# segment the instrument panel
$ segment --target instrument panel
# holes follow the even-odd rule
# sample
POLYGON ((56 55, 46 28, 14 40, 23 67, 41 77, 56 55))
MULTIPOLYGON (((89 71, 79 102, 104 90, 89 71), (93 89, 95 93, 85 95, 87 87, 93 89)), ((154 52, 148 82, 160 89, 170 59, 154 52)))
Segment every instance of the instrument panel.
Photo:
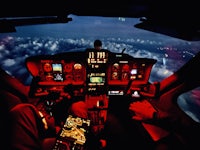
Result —
MULTIPOLYGON (((135 58, 127 54, 121 53, 115 53, 105 49, 98 51, 94 49, 87 49, 84 51, 60 53, 53 55, 46 55, 32 56, 26 59, 26 66, 33 78, 30 87, 29 97, 38 97, 40 102, 37 106, 39 110, 49 114, 59 119, 62 107, 59 108, 59 104, 68 103, 70 101, 84 101, 88 109, 88 115, 96 133, 101 132, 107 119, 107 114, 108 106, 112 104, 109 102, 117 98, 115 96, 122 96, 127 94, 128 89, 131 89, 131 96, 136 98, 140 97, 140 90, 147 89, 148 82, 151 70, 156 61, 155 59, 141 58, 135 58), (57 106, 59 112, 55 111, 57 106)), ((61 106, 68 107, 65 104, 61 106)))
POLYGON ((26 65, 28 70, 33 77, 33 81, 32 85, 31 92, 33 96, 39 96, 47 94, 51 92, 58 92, 62 93, 65 92, 68 85, 72 85, 74 90, 77 95, 83 95, 81 96, 90 95, 100 95, 104 94, 109 95, 123 95, 125 89, 131 81, 131 86, 135 86, 147 84, 148 82, 151 70, 156 61, 155 59, 143 58, 135 58, 127 54, 110 52, 109 50, 105 50, 97 51, 94 49, 86 49, 85 51, 75 52, 69 52, 52 55, 45 55, 33 56, 26 59, 26 65))

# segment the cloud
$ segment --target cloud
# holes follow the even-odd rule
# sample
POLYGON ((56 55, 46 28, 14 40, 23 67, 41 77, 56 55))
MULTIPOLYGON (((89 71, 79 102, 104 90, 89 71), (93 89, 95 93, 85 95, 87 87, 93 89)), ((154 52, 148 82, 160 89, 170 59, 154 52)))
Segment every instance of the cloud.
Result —
POLYGON ((15 65, 15 63, 16 63, 14 59, 7 59, 5 60, 4 60, 3 64, 5 67, 9 67, 15 65))

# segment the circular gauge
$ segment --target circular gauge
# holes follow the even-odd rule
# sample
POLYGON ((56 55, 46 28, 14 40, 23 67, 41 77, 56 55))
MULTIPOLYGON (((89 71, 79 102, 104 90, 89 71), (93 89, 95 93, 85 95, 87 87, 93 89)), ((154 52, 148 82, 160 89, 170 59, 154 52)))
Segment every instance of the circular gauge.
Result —
POLYGON ((114 63, 112 67, 112 71, 118 71, 119 69, 119 64, 118 63, 114 63))
POLYGON ((129 65, 128 64, 124 64, 122 68, 122 72, 129 72, 129 65))
POLYGON ((66 82, 67 81, 71 81, 73 78, 72 74, 69 74, 65 75, 66 82))
POLYGON ((118 72, 113 72, 112 75, 112 79, 115 80, 119 79, 119 77, 118 72))
POLYGON ((48 81, 53 80, 53 76, 51 75, 46 75, 45 79, 46 77, 46 81, 48 81))
POLYGON ((45 63, 43 67, 44 71, 47 72, 51 72, 52 71, 52 67, 50 63, 45 63))
POLYGON ((66 64, 64 67, 64 71, 67 72, 72 72, 73 66, 72 68, 72 64, 66 64))
POLYGON ((82 65, 78 63, 76 63, 75 65, 74 63, 74 68, 75 70, 79 70, 82 69, 82 65))
POLYGON ((122 74, 122 80, 128 80, 129 78, 128 74, 129 73, 125 72, 123 73, 122 74))
POLYGON ((74 77, 74 81, 81 81, 81 79, 82 79, 80 74, 75 74, 74 77))

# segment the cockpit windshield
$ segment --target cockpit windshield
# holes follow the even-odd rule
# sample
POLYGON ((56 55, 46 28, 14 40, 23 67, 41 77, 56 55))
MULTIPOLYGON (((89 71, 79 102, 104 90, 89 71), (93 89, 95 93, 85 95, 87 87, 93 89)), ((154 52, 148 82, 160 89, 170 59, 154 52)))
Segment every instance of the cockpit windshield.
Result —
MULTIPOLYGON (((67 23, 49 24, 22 26, 16 27, 17 32, 9 33, 0 33, 0 67, 10 74, 18 79, 26 85, 30 85, 32 78, 31 74, 27 70, 25 63, 25 60, 29 57, 40 55, 52 55, 67 52, 84 51, 88 48, 92 48, 95 39, 101 39, 103 48, 115 53, 121 53, 128 54, 135 58, 145 58, 157 60, 152 69, 149 80, 150 82, 159 81, 169 76, 192 58, 200 51, 200 41, 188 41, 140 29, 134 27, 135 24, 139 22, 139 18, 108 17, 82 16, 72 15, 68 16, 71 17, 73 21, 67 23)), ((191 93, 181 96, 179 104, 183 109, 197 121, 200 122, 200 109, 194 109, 198 111, 196 113, 190 106, 196 104, 194 108, 200 108, 198 100, 190 101, 192 105, 181 99, 190 98, 191 93)), ((55 63, 50 66, 49 67, 48 62, 44 62, 44 68, 49 69, 53 69, 54 73, 52 78, 57 81, 61 81, 64 80, 62 76, 62 63, 55 63)), ((105 74, 94 74, 92 71, 88 79, 91 84, 105 84, 105 74)), ((137 74, 138 69, 134 69, 132 74, 137 74)), ((200 92, 197 88, 194 93, 200 92)), ((71 69, 66 66, 65 70, 71 69)), ((118 63, 113 66, 117 68, 118 63)), ((76 67, 81 67, 78 63, 76 67)), ((98 60, 102 62, 106 60, 98 60)), ((78 56, 71 56, 75 58, 78 56)), ((97 61, 92 59, 90 61, 97 61)), ((129 66, 124 66, 125 68, 129 66)))
POLYGON ((30 77, 27 73, 24 63, 25 58, 35 55, 50 54, 54 54, 62 52, 85 50, 87 48, 92 48, 94 39, 101 39, 103 42, 103 48, 108 49, 113 52, 121 52, 124 48, 126 53, 134 57, 140 57, 153 58, 158 61, 154 67, 151 76, 151 81, 160 80, 170 75, 184 64, 198 52, 200 43, 197 41, 186 41, 164 35, 135 28, 134 24, 138 23, 139 19, 135 18, 109 17, 92 17, 71 15, 73 21, 66 24, 51 24, 23 26, 16 27, 17 32, 11 33, 4 33, 0 34, 0 42, 1 40, 0 51, 1 59, 0 63, 1 67, 14 76, 20 79, 23 83, 28 84, 30 83, 30 77))

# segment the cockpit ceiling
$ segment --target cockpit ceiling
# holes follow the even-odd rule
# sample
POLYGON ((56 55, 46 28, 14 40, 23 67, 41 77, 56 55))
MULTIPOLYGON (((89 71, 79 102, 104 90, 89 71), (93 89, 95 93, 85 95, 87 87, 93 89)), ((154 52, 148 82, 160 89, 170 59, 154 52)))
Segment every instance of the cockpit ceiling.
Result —
POLYGON ((156 14, 161 16, 165 13, 164 17, 178 14, 184 17, 196 17, 199 15, 199 11, 198 6, 199 6, 195 0, 186 1, 170 0, 161 1, 153 0, 150 1, 146 0, 125 0, 121 1, 111 0, 107 1, 107 0, 96 1, 88 0, 65 0, 49 1, 45 0, 41 1, 37 0, 32 1, 28 1, 18 0, 19 1, 6 0, 1 5, 3 9, 0 10, 0 17, 20 17, 24 16, 28 17, 33 16, 55 16, 62 15, 66 16, 68 14, 83 15, 113 16, 130 17, 145 16, 144 12, 151 10, 159 12, 161 13, 156 14))
POLYGON ((135 12, 141 11, 148 5, 146 1, 144 0, 139 0, 129 1, 131 0, 117 1, 112 0, 108 1, 104 0, 99 1, 83 0, 65 0, 49 1, 45 0, 41 1, 37 0, 31 1, 23 1, 21 0, 15 1, 8 0, 4 2, 2 6, 3 6, 4 10, 0 9, 0 17, 22 17, 43 16, 65 16, 68 14, 96 16, 125 16, 135 17, 135 12))

